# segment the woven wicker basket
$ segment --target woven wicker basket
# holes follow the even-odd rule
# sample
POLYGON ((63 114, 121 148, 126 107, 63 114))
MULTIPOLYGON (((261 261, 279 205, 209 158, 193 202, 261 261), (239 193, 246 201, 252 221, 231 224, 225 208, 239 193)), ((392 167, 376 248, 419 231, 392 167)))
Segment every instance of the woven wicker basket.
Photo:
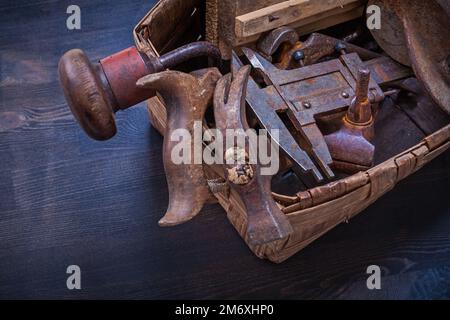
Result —
MULTIPOLYGON (((285 260, 340 223, 347 221, 366 208, 384 194, 394 188, 397 183, 422 167, 450 147, 450 124, 428 136, 413 147, 385 161, 370 169, 322 186, 299 192, 294 196, 287 196, 273 193, 274 198, 288 218, 294 230, 293 234, 287 238, 261 246, 248 246, 258 257, 267 259, 278 263, 285 260)), ((192 1, 178 1, 162 0, 139 22, 134 31, 135 41, 139 49, 150 54, 158 55, 178 45, 195 39, 195 34, 190 34, 193 29, 192 24, 200 20, 195 14, 203 14, 198 10, 193 10, 192 1)), ((245 240, 246 220, 246 214, 238 195, 233 193, 223 192, 215 194, 220 205, 224 208, 231 223, 245 240)), ((164 133, 166 115, 164 103, 157 97, 148 100, 148 107, 152 124, 160 133, 164 133)), ((218 178, 223 171, 207 165, 205 172, 208 178, 218 178)))

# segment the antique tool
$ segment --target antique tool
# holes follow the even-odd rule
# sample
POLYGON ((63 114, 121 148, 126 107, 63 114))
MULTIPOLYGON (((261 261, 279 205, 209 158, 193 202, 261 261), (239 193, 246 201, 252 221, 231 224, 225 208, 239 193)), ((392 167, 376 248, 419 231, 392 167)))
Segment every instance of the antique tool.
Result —
MULTIPOLYGON (((247 182, 254 178, 254 167, 242 166, 233 167, 205 163, 203 167, 208 183, 214 180, 213 191, 216 199, 224 209, 229 220, 257 256, 279 263, 296 253, 339 224, 352 218, 391 189, 400 181, 415 172, 450 147, 450 126, 448 121, 434 121, 443 113, 436 113, 434 104, 424 98, 421 90, 397 91, 379 107, 374 98, 379 95, 371 90, 373 81, 382 89, 385 96, 391 94, 396 83, 402 83, 414 73, 411 69, 400 65, 386 55, 368 58, 357 52, 353 53, 344 41, 353 42, 354 36, 346 37, 360 27, 366 31, 363 14, 367 1, 332 1, 328 0, 296 1, 275 0, 265 1, 234 0, 206 1, 206 9, 203 1, 164 0, 145 16, 133 32, 137 46, 150 52, 163 53, 177 41, 189 41, 193 35, 207 34, 208 39, 220 46, 224 59, 231 60, 233 50, 241 54, 241 46, 257 48, 260 36, 283 25, 295 27, 299 35, 329 28, 330 34, 340 34, 341 45, 319 43, 315 50, 331 52, 322 57, 313 50, 288 53, 287 48, 292 49, 288 39, 275 49, 278 40, 264 52, 271 54, 273 70, 253 68, 248 79, 246 113, 249 124, 252 128, 280 129, 279 139, 274 143, 281 145, 280 171, 271 182, 272 199, 289 221, 293 231, 285 239, 258 245, 248 239, 248 207, 257 204, 258 200, 245 205, 240 192, 230 184, 240 181, 247 182), (376 135, 373 144, 377 147, 374 166, 368 170, 351 175, 335 171, 337 178, 317 185, 307 176, 296 177, 300 171, 293 158, 312 174, 315 169, 323 178, 325 174, 312 155, 309 138, 294 126, 296 115, 302 119, 303 115, 294 108, 296 104, 305 102, 305 118, 310 115, 322 134, 312 138, 319 140, 344 129, 344 116, 365 115, 364 108, 357 108, 358 104, 349 106, 357 91, 358 71, 366 68, 370 71, 369 89, 367 94, 372 110, 372 117, 377 120, 376 135), (277 63, 284 56, 297 59, 285 69, 277 63), (228 179, 223 179, 227 169, 232 169, 228 179), (344 26, 339 23, 362 17, 344 26), (162 29, 161 22, 168 22, 162 29), (193 16, 199 19, 186 19, 193 16)), ((165 133, 167 103, 158 95, 147 102, 152 125, 161 133, 165 133)), ((368 30, 358 40, 369 45, 374 43, 367 36, 368 30)), ((246 154, 232 150, 224 155, 240 154, 239 158, 246 160, 246 154)), ((238 67, 249 62, 243 54, 237 63, 238 67)), ((213 124, 213 116, 207 115, 205 123, 213 124)), ((237 116, 228 112, 229 122, 237 116)), ((333 157, 333 166, 338 162, 333 157)))
POLYGON ((92 139, 105 140, 115 135, 116 129, 114 118, 114 113, 128 108, 153 96, 156 92, 136 87, 136 81, 143 76, 161 71, 168 68, 172 68, 195 57, 206 56, 213 58, 216 65, 220 66, 220 52, 216 47, 207 42, 196 42, 183 46, 160 57, 150 56, 138 51, 135 47, 131 47, 100 60, 98 64, 91 64, 84 52, 78 49, 71 50, 64 54, 59 63, 59 75, 66 99, 74 115, 84 130, 92 139))
POLYGON ((376 58, 382 56, 379 54, 344 41, 342 41, 333 37, 318 33, 313 33, 303 42, 299 42, 290 48, 286 47, 284 52, 281 56, 280 62, 276 65, 279 69, 290 69, 302 66, 314 64, 324 57, 329 56, 336 52, 343 54, 344 53, 352 53, 354 52, 358 54, 362 60, 367 60, 376 58), (301 55, 301 59, 297 58, 301 55))
POLYGON ((392 57, 401 63, 412 67, 417 77, 423 84, 430 95, 437 104, 448 113, 450 113, 450 41, 447 33, 450 28, 450 19, 445 10, 434 0, 413 0, 409 1, 393 0, 371 0, 368 4, 380 6, 381 10, 381 29, 375 29, 371 31, 378 44, 392 57))
POLYGON ((293 29, 289 27, 282 27, 274 29, 260 39, 257 45, 258 51, 266 58, 271 62, 272 55, 279 49, 281 45, 287 45, 289 48, 294 46, 298 42, 299 38, 297 32, 293 29))
MULTIPOLYGON (((259 156, 256 164, 249 163, 248 158, 249 150, 248 137, 243 138, 247 140, 244 147, 235 145, 224 151, 224 158, 229 161, 223 166, 225 177, 229 186, 242 198, 247 214, 247 235, 249 243, 256 245, 260 245, 287 237, 293 231, 289 222, 273 200, 271 192, 271 184, 272 176, 261 174, 261 165, 259 161, 259 156)), ((244 66, 233 74, 228 74, 219 80, 214 95, 214 112, 217 129, 221 131, 224 137, 226 129, 233 129, 242 133, 248 128, 245 112, 245 105, 246 89, 250 71, 250 66, 244 66)))
POLYGON ((341 128, 337 131, 324 137, 333 160, 333 166, 341 171, 353 173, 366 170, 373 166, 375 146, 370 142, 373 138, 374 134, 374 123, 369 96, 369 91, 370 71, 367 69, 359 69, 356 86, 355 95, 345 115, 342 120, 341 128))
MULTIPOLYGON (((272 137, 273 140, 300 169, 305 173, 311 174, 318 181, 322 181, 323 177, 319 170, 306 152, 300 147, 295 139, 276 112, 275 107, 281 103, 273 88, 267 87, 268 92, 267 93, 260 89, 257 83, 250 76, 247 86, 247 94, 246 98, 247 102, 254 112, 259 122, 269 133, 274 129, 280 130, 278 137, 272 137)), ((234 67, 238 68, 243 65, 235 54, 232 61, 234 67)))
POLYGON ((199 212, 210 195, 201 164, 189 163, 175 166, 170 157, 174 144, 170 139, 172 132, 177 129, 185 129, 192 133, 196 122, 202 123, 206 108, 212 101, 215 84, 221 76, 220 71, 216 68, 197 71, 190 75, 181 72, 171 71, 156 73, 170 67, 174 67, 183 62, 199 56, 207 56, 216 59, 216 64, 219 64, 220 54, 217 48, 206 42, 197 42, 179 48, 160 57, 149 57, 132 47, 100 60, 100 64, 92 65, 87 58, 83 51, 77 49, 69 51, 61 58, 59 66, 60 77, 66 98, 73 113, 89 136, 95 139, 102 140, 111 138, 116 132, 114 113, 119 110, 123 110, 154 95, 156 89, 169 105, 166 134, 163 150, 163 161, 169 189, 169 204, 167 212, 158 224, 165 226, 175 225, 191 219, 199 212))
POLYGON ((303 42, 298 41, 298 34, 294 29, 287 27, 281 27, 272 31, 266 35, 262 37, 257 46, 259 53, 268 60, 272 62, 272 56, 276 51, 281 51, 278 60, 275 64, 279 69, 291 69, 313 64, 317 62, 322 58, 331 55, 336 52, 347 53, 356 52, 362 60, 367 60, 376 58, 382 56, 374 52, 346 42, 333 37, 318 33, 313 33, 303 42))
POLYGON ((421 120, 415 122, 424 134, 429 135, 450 123, 450 115, 436 105, 426 92, 424 86, 415 78, 411 77, 392 84, 391 87, 399 90, 398 94, 395 98, 395 102, 404 112, 413 117, 415 117, 415 113, 419 112, 421 120))
MULTIPOLYGON (((196 163, 192 154, 188 163, 176 164, 171 160, 171 153, 173 148, 178 142, 171 139, 173 131, 184 127, 193 137, 196 124, 202 130, 202 123, 206 109, 211 102, 215 86, 221 75, 217 68, 209 68, 189 74, 176 71, 169 71, 148 75, 138 80, 137 84, 138 88, 147 90, 151 89, 157 91, 167 104, 167 124, 163 148, 163 160, 169 191, 169 204, 167 212, 159 222, 159 226, 173 226, 187 221, 196 216, 211 195, 204 175, 202 162, 196 163)), ((191 153, 200 152, 202 155, 202 150, 195 150, 195 139, 190 139, 190 147, 191 153)))
POLYGON ((311 170, 318 179, 322 178, 321 173, 328 178, 333 178, 334 174, 330 167, 333 161, 325 140, 316 123, 316 117, 336 112, 344 111, 351 105, 351 97, 355 96, 359 69, 364 66, 371 71, 368 96, 371 103, 376 104, 384 99, 384 94, 380 86, 411 75, 410 69, 402 66, 387 57, 381 57, 363 62, 357 53, 343 54, 339 58, 291 70, 280 70, 257 53, 248 48, 243 48, 243 52, 253 67, 259 70, 263 75, 266 87, 253 86, 249 84, 247 97, 247 101, 264 128, 279 128, 282 123, 278 115, 284 112, 300 136, 300 142, 289 134, 287 139, 297 143, 279 143, 280 148, 289 156, 294 163, 299 165, 304 171, 311 170), (311 164, 312 159, 317 165, 311 164))

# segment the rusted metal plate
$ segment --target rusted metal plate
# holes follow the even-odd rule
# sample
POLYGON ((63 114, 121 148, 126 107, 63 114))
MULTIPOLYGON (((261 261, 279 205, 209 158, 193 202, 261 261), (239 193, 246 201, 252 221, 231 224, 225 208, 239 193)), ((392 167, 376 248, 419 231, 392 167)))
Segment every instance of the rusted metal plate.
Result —
MULTIPOLYGON (((339 59, 291 70, 282 70, 278 69, 257 53, 249 49, 242 49, 252 65, 264 72, 269 84, 273 87, 286 106, 287 114, 291 122, 306 142, 305 152, 309 155, 309 159, 313 159, 326 177, 331 178, 334 174, 330 167, 333 161, 330 153, 323 137, 315 122, 315 116, 349 107, 350 102, 349 98, 354 95, 355 79, 349 69, 339 59)), ((282 149, 288 149, 288 155, 293 147, 284 145, 282 149)), ((376 84, 376 91, 381 90, 376 84)), ((358 56, 354 54, 348 58, 358 56)), ((357 60, 355 64, 363 62, 357 60)))
MULTIPOLYGON (((279 69, 266 59, 251 49, 243 48, 244 53, 253 67, 261 71, 267 87, 260 89, 256 83, 249 84, 247 100, 262 125, 271 128, 282 128, 286 130, 284 122, 280 120, 278 113, 285 112, 294 128, 299 134, 301 141, 294 138, 292 134, 286 134, 289 143, 280 143, 280 147, 291 157, 298 157, 293 159, 302 169, 311 168, 311 163, 315 164, 321 175, 331 178, 335 175, 331 169, 333 160, 324 138, 316 123, 316 118, 333 113, 345 111, 350 105, 357 86, 358 72, 360 67, 366 68, 374 75, 368 78, 368 97, 372 103, 377 103, 384 99, 384 93, 379 86, 411 75, 411 70, 394 62, 389 57, 379 57, 364 63, 356 53, 344 54, 339 58, 295 69, 287 70, 279 69)), ((313 172, 318 173, 313 165, 313 172)), ((364 161, 365 165, 371 161, 364 161)))

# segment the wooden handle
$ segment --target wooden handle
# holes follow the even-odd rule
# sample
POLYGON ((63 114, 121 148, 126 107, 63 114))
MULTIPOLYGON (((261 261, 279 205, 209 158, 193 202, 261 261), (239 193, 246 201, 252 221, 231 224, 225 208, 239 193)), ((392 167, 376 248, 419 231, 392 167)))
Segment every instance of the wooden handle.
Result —
POLYGON ((83 51, 78 49, 73 49, 64 54, 60 60, 59 65, 59 74, 64 93, 69 106, 72 112, 86 133, 91 137, 97 140, 105 140, 110 138, 116 134, 116 127, 114 119, 113 103, 107 93, 104 85, 95 69, 101 66, 93 66, 83 51))
MULTIPOLYGON (((180 143, 172 139, 172 134, 176 131, 183 129, 193 134, 196 126, 200 125, 200 131, 206 109, 212 101, 215 86, 221 75, 217 68, 202 69, 188 75, 178 71, 166 71, 145 76, 137 82, 138 87, 156 90, 166 103, 167 107, 167 124, 164 136, 163 159, 169 192, 169 203, 167 211, 163 218, 159 221, 159 225, 165 227, 177 225, 186 222, 196 216, 200 211, 205 203, 211 196, 203 171, 203 164, 195 162, 193 157, 189 163, 174 163, 172 156, 172 150, 180 143)), ((195 150, 195 139, 190 140, 190 150, 195 150)))
POLYGON ((149 74, 156 73, 166 69, 174 67, 193 58, 204 56, 212 58, 216 65, 221 65, 219 49, 208 42, 200 41, 186 45, 167 53, 160 57, 151 57, 140 52, 133 46, 104 58, 95 64, 91 64, 84 52, 78 49, 71 50, 64 54, 59 63, 59 74, 66 98, 73 113, 82 127, 90 137, 99 140, 110 139, 116 132, 116 127, 114 121, 114 113, 118 110, 126 109, 155 95, 154 90, 136 86, 136 82, 141 78, 149 74))

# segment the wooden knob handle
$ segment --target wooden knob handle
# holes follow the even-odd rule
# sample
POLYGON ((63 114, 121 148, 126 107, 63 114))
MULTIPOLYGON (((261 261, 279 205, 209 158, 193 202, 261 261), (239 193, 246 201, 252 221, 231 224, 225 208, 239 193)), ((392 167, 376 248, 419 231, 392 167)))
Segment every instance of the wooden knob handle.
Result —
POLYGON ((86 133, 95 140, 105 140, 110 138, 115 135, 116 129, 113 104, 100 77, 99 72, 96 72, 96 68, 102 68, 98 65, 92 65, 83 51, 78 49, 73 49, 64 54, 60 60, 59 65, 59 73, 60 79, 66 99, 72 112, 86 133))
POLYGON ((83 51, 78 49, 70 50, 62 56, 59 65, 60 80, 68 103, 73 113, 86 133, 91 137, 98 140, 107 140, 116 134, 116 126, 114 120, 114 113, 118 110, 124 110, 155 95, 154 90, 137 87, 136 82, 141 78, 149 74, 156 73, 168 68, 171 68, 196 57, 207 56, 211 58, 220 66, 220 52, 218 48, 207 42, 200 41, 189 44, 167 53, 159 58, 143 54, 134 46, 125 49, 102 59, 96 64, 91 64, 83 51))

